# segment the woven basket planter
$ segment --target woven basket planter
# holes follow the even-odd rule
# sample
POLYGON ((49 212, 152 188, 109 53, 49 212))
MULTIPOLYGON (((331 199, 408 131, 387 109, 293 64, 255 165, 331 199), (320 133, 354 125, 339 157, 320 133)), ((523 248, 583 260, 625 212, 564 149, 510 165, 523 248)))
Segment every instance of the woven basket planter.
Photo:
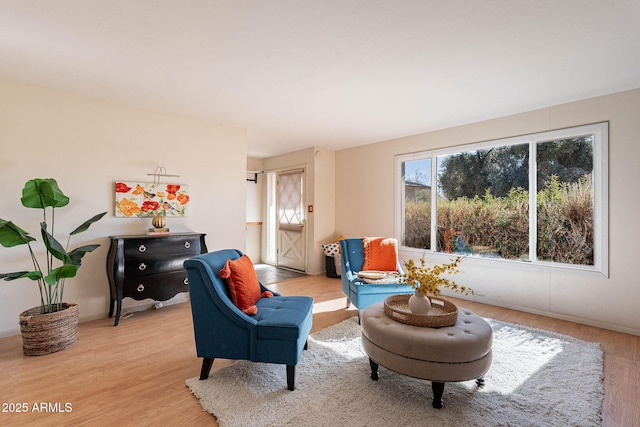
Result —
POLYGON ((35 307, 23 312, 19 315, 19 320, 23 342, 23 351, 25 355, 32 356, 44 355, 63 350, 76 343, 78 340, 79 304, 71 304, 63 303, 61 310, 53 313, 41 314, 41 307, 35 307))

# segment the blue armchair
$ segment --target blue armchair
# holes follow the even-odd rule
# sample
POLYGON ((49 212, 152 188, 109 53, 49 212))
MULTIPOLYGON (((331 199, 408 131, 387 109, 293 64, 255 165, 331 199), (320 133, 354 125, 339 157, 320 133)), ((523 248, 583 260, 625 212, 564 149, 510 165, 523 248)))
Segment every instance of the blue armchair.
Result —
MULTIPOLYGON (((370 284, 362 281, 358 278, 357 273, 362 270, 364 262, 364 250, 363 243, 361 238, 351 238, 349 239, 340 240, 342 267, 342 290, 347 299, 347 308, 351 303, 359 310, 363 310, 370 305, 383 300, 390 295, 401 294, 409 294, 415 291, 408 285, 399 285, 398 283, 382 284, 370 284)), ((399 273, 403 272, 402 268, 398 262, 397 269, 399 273)))
MULTIPOLYGON (((305 296, 283 296, 274 292, 272 298, 261 298, 255 303, 259 311, 254 315, 247 315, 237 308, 230 300, 226 283, 219 275, 219 271, 223 268, 227 259, 233 260, 242 256, 242 252, 228 249, 196 256, 185 261, 184 266, 187 271, 196 347, 198 357, 203 357, 200 380, 207 379, 215 357, 221 358, 280 364, 286 364, 287 386, 289 390, 294 390, 295 370, 303 349, 307 348, 307 340, 312 324, 313 299, 305 296)), ((270 290, 261 285, 261 291, 270 290)))

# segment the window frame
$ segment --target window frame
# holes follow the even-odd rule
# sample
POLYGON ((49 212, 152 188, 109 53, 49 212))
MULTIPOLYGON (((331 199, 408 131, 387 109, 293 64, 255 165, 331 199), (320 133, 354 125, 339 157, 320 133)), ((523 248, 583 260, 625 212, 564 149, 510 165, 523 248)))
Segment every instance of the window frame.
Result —
POLYGON ((438 182, 437 177, 437 156, 456 154, 462 152, 519 144, 529 144, 529 260, 498 259, 475 256, 473 258, 489 263, 509 263, 537 269, 551 269, 576 270, 601 273, 604 277, 609 277, 608 212, 608 156, 609 122, 591 124, 530 134, 453 146, 395 155, 395 236, 400 244, 399 248, 403 253, 422 256, 426 253, 449 255, 443 252, 436 251, 437 209, 438 182), (537 242, 537 212, 536 203, 537 191, 531 191, 537 184, 536 144, 541 143, 578 137, 593 134, 593 190, 594 262, 593 266, 560 263, 536 260, 537 242), (431 236, 430 249, 421 249, 404 246, 404 237, 405 215, 404 208, 405 194, 403 168, 404 162, 426 159, 431 158, 431 236))

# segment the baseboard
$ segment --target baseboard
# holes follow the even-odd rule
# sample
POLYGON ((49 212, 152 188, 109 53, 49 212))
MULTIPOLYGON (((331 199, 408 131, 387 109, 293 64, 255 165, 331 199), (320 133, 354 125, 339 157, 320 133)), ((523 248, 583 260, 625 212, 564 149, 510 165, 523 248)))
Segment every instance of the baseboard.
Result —
POLYGON ((640 336, 640 329, 631 328, 609 323, 596 321, 575 316, 566 315, 559 313, 551 312, 542 310, 538 310, 514 304, 506 304, 500 301, 488 300, 483 300, 481 301, 477 298, 466 297, 455 294, 457 295, 449 295, 456 298, 509 309, 543 316, 556 319, 582 324, 599 328, 633 335, 640 336))

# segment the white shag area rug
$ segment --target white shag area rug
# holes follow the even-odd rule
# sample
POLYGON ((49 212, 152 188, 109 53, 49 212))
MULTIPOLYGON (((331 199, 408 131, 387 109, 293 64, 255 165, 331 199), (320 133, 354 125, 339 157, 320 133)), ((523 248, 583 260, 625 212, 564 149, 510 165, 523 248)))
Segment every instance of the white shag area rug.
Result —
POLYGON ((344 427, 415 426, 601 426, 601 410, 603 398, 603 355, 599 344, 584 342, 568 336, 488 319, 494 333, 492 366, 485 376, 485 386, 479 389, 475 382, 446 383, 443 398, 445 407, 437 410, 431 406, 432 396, 431 382, 401 375, 380 366, 378 382, 371 380, 368 359, 361 346, 361 330, 355 317, 310 335, 308 350, 304 351, 296 368, 295 391, 288 391, 286 387, 286 371, 284 366, 240 361, 212 372, 207 380, 199 381, 197 377, 186 380, 187 385, 206 411, 214 415, 221 427, 246 426, 340 426, 344 427))

